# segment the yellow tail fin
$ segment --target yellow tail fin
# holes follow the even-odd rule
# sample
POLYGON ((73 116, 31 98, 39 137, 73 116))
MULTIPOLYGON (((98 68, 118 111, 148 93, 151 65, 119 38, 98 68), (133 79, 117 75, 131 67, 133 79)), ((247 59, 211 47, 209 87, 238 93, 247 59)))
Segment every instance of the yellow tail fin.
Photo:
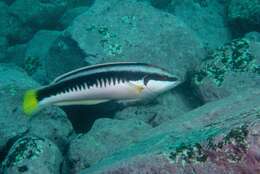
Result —
POLYGON ((31 116, 38 108, 37 92, 36 90, 29 90, 25 93, 23 103, 23 110, 26 115, 31 116))

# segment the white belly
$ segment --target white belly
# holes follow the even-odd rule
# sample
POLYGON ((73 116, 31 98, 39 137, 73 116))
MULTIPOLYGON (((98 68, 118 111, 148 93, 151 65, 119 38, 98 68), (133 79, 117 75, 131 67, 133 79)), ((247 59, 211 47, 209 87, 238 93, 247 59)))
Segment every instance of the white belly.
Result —
POLYGON ((49 97, 45 99, 40 102, 42 105, 50 104, 61 105, 70 105, 74 104, 83 105, 95 104, 104 102, 112 100, 126 100, 137 99, 137 100, 142 97, 134 85, 128 82, 124 83, 122 83, 114 85, 110 85, 105 87, 101 87, 93 86, 92 87, 80 90, 79 88, 77 89, 70 90, 69 92, 63 92, 54 96, 49 97))

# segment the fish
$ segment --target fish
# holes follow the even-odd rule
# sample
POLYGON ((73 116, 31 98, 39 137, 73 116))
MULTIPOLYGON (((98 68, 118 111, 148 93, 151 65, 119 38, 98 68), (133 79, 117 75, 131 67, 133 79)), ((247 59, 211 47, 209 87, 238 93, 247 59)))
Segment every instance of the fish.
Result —
POLYGON ((111 101, 115 101, 119 103, 134 103, 151 99, 177 86, 181 81, 179 77, 160 67, 151 64, 134 62, 114 62, 112 63, 107 63, 88 66, 73 70, 58 77, 52 81, 49 85, 41 87, 37 89, 30 89, 25 92, 23 102, 23 110, 26 115, 30 116, 42 109, 50 105, 61 106, 86 105, 95 105, 111 101))

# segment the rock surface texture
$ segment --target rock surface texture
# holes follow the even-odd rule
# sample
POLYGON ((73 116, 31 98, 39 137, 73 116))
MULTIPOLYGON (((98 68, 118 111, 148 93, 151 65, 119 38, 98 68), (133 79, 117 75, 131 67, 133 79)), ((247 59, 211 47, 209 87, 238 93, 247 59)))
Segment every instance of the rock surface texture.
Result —
POLYGON ((37 87, 39 85, 29 77, 26 74, 23 70, 13 65, 1 64, 0 67, 0 73, 2 78, 0 80, 0 92, 1 96, 0 101, 1 105, 0 110, 0 136, 1 134, 0 143, 0 153, 1 158, 6 152, 10 145, 18 138, 25 135, 29 134, 33 134, 41 137, 45 137, 51 140, 57 144, 62 151, 64 151, 67 143, 69 135, 73 132, 72 127, 70 123, 67 119, 65 114, 57 108, 49 108, 44 111, 40 112, 36 117, 29 118, 23 113, 22 108, 22 99, 24 91, 28 89, 37 87))
POLYGON ((6 158, 3 163, 3 172, 7 174, 11 174, 34 173, 41 173, 50 174, 59 173, 59 168, 62 161, 62 155, 57 146, 49 140, 35 136, 27 136, 17 140, 10 150, 6 158))
POLYGON ((123 148, 117 152, 95 164, 88 169, 83 170, 80 174, 97 174, 136 173, 158 173, 163 170, 166 173, 187 173, 191 170, 197 173, 207 174, 208 173, 236 173, 241 174, 245 172, 249 172, 255 174, 259 173, 260 169, 259 153, 260 147, 259 141, 260 137, 259 127, 260 123, 259 106, 260 93, 259 89, 255 89, 214 102, 205 105, 186 114, 181 117, 152 129, 147 130, 143 135, 139 137, 135 144, 123 148))
POLYGON ((228 19, 231 24, 236 32, 240 32, 239 31, 243 33, 251 31, 260 31, 260 17, 259 19, 260 13, 260 4, 259 0, 241 0, 239 1, 235 0, 232 0, 228 1, 228 19))
POLYGON ((0 174, 189 174, 193 173, 206 174, 260 174, 260 0, 254 0, 0 0, 0 174), (51 105, 29 117, 23 113, 23 98, 25 91, 47 85, 59 75, 78 68, 105 62, 141 62, 159 66, 179 77, 182 82, 179 86, 151 100, 126 106, 113 101, 95 106, 68 106, 60 108, 51 105))
POLYGON ((260 64, 260 57, 259 53, 260 46, 260 42, 243 38, 241 39, 237 39, 210 53, 206 59, 202 63, 198 69, 197 73, 194 74, 194 84, 201 99, 205 102, 213 101, 233 94, 238 94, 242 91, 249 88, 255 88, 259 86, 260 76, 259 66, 260 64))
POLYGON ((199 62, 203 56, 203 48, 201 42, 185 24, 173 15, 156 10, 148 4, 131 0, 124 1, 114 0, 108 2, 104 0, 97 0, 93 6, 86 12, 75 19, 71 27, 68 28, 67 32, 73 41, 74 40, 86 55, 86 61, 91 64, 114 61, 130 61, 147 62, 161 66, 173 72, 178 72, 183 78, 187 71, 199 62))

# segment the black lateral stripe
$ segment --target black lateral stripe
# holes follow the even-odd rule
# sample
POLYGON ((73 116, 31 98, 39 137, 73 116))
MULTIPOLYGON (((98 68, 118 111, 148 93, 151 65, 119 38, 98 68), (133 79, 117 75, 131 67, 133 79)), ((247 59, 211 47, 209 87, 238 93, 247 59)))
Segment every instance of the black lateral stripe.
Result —
POLYGON ((139 80, 143 78, 143 77, 147 75, 147 73, 143 72, 127 71, 123 71, 119 72, 115 71, 111 71, 109 72, 102 72, 79 77, 75 78, 76 79, 71 79, 59 82, 38 90, 38 100, 40 101, 44 99, 45 98, 56 95, 59 93, 69 91, 69 90, 82 85, 87 84, 88 88, 97 84, 97 79, 101 83, 100 78, 107 79, 110 83, 108 84, 115 84, 117 83, 116 79, 125 79, 126 81, 133 80, 139 80))
POLYGON ((59 82, 67 78, 76 74, 81 73, 85 71, 89 71, 97 69, 100 69, 108 67, 120 67, 124 66, 128 68, 129 70, 131 66, 143 66, 156 67, 161 69, 163 69, 154 65, 144 63, 128 62, 124 62, 122 63, 114 63, 114 64, 112 63, 102 64, 95 66, 88 66, 84 68, 78 70, 67 74, 56 80, 58 81, 55 82, 59 82))

